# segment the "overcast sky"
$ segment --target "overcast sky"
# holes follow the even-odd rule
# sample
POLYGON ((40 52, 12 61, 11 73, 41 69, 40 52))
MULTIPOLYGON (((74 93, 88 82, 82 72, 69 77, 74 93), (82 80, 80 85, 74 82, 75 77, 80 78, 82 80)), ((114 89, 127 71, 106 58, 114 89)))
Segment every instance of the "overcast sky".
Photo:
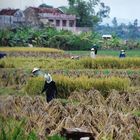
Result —
MULTIPOLYGON (((107 5, 110 6, 111 10, 110 15, 111 18, 115 17, 123 19, 126 19, 133 20, 137 18, 139 21, 140 19, 140 0, 100 0, 103 2, 107 5)), ((18 8, 23 9, 27 6, 37 6, 42 3, 47 3, 45 4, 51 5, 55 7, 61 6, 63 5, 67 5, 67 0, 0 0, 0 8, 18 8)))

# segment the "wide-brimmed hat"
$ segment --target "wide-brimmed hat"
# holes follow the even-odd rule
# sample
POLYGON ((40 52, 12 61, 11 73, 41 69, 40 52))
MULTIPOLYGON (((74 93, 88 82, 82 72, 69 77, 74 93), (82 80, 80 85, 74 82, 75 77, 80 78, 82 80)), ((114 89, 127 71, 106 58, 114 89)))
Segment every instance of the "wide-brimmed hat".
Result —
POLYGON ((91 51, 94 51, 94 48, 91 48, 91 51))
POLYGON ((32 73, 36 73, 35 72, 40 70, 40 68, 36 68, 36 66, 32 71, 32 73))

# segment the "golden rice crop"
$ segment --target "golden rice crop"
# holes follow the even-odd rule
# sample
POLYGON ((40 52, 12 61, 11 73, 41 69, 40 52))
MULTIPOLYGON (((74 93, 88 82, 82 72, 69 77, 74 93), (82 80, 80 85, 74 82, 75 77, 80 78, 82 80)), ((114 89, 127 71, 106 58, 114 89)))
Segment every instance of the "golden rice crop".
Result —
POLYGON ((89 90, 93 88, 98 90, 100 91, 106 96, 108 92, 112 89, 114 89, 122 91, 127 90, 130 85, 130 80, 126 78, 120 78, 116 77, 102 78, 89 78, 86 76, 76 77, 78 78, 73 77, 54 75, 54 79, 56 82, 58 89, 58 90, 61 94, 64 93, 68 93, 62 96, 66 97, 70 95, 68 94, 73 91, 80 90, 80 89, 89 90))
POLYGON ((90 69, 94 70, 99 69, 136 69, 140 68, 140 58, 129 58, 121 59, 113 57, 97 58, 98 59, 86 58, 82 58, 78 60, 73 60, 69 58, 64 58, 64 56, 60 54, 58 55, 54 53, 54 55, 49 54, 49 55, 44 54, 38 55, 33 55, 33 57, 29 57, 25 55, 25 57, 20 57, 23 55, 19 54, 19 57, 8 57, 1 60, 0 61, 0 65, 3 65, 2 63, 6 63, 4 65, 3 67, 6 67, 7 64, 9 64, 9 60, 10 60, 10 64, 14 65, 15 68, 25 68, 25 64, 26 65, 26 69, 30 69, 35 66, 50 70, 67 69, 71 70, 75 69, 79 69, 81 70, 86 69, 90 69))
POLYGON ((3 52, 20 52, 18 53, 23 52, 40 52, 55 53, 62 53, 65 51, 61 50, 60 50, 52 48, 48 48, 34 47, 33 48, 27 47, 0 47, 0 51, 3 52))
MULTIPOLYGON (((113 89, 115 89, 121 91, 127 90, 130 85, 130 80, 126 78, 116 78, 118 77, 102 78, 99 79, 95 78, 89 78, 85 76, 79 77, 77 78, 60 75, 54 75, 53 77, 58 89, 58 96, 64 98, 65 98, 69 97, 70 93, 74 91, 78 91, 82 89, 85 90, 96 89, 100 91, 101 91, 104 96, 107 96, 109 91, 113 89)), ((42 90, 43 85, 44 83, 44 79, 37 77, 33 77, 35 78, 30 78, 27 83, 25 87, 25 92, 31 95, 34 94, 38 95, 42 90)))
POLYGON ((34 130, 42 140, 47 135, 51 135, 59 133, 64 128, 69 128, 78 127, 93 133, 96 137, 97 140, 101 140, 105 138, 112 140, 117 140, 132 139, 140 134, 140 128, 139 130, 140 122, 140 118, 132 112, 140 110, 140 93, 134 94, 127 93, 123 93, 118 96, 117 91, 112 91, 110 95, 106 100, 98 91, 93 90, 84 93, 80 92, 74 93, 69 98, 68 104, 64 104, 58 99, 53 100, 48 104, 46 104, 43 98, 38 96, 32 98, 28 96, 20 97, 22 96, 16 96, 0 97, 0 112, 3 117, 8 118, 12 118, 16 120, 20 120, 25 117, 27 121, 24 128, 27 132, 34 130), (78 104, 74 104, 73 100, 76 99, 78 104))
POLYGON ((111 69, 119 69, 134 68, 139 68, 140 66, 140 59, 139 57, 135 57, 131 58, 130 57, 123 59, 118 58, 114 57, 101 57, 94 59, 93 59, 89 57, 84 57, 86 58, 83 58, 76 62, 78 66, 80 66, 87 69, 106 69, 104 68, 111 69))

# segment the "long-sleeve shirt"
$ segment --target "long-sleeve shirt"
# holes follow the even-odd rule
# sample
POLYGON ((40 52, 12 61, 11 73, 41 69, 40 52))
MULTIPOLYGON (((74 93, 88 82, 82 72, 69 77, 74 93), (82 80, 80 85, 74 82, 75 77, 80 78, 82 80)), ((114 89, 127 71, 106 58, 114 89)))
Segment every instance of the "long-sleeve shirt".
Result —
POLYGON ((57 95, 57 88, 54 81, 52 81, 49 83, 48 84, 45 80, 44 88, 43 86, 42 93, 45 92, 46 92, 47 95, 51 95, 50 96, 55 94, 56 97, 57 95))

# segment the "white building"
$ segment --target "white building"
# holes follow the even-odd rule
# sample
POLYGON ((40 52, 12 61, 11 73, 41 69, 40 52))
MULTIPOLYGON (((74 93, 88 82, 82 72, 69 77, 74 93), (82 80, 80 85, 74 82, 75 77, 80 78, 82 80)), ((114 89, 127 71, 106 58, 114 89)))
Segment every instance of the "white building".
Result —
POLYGON ((16 24, 20 24, 24 22, 24 17, 25 19, 24 15, 23 11, 22 11, 19 9, 2 9, 0 12, 0 25, 1 27, 6 26, 11 26, 16 24))
POLYGON ((112 35, 106 34, 101 36, 103 37, 101 38, 106 39, 111 39, 112 37, 112 35))

